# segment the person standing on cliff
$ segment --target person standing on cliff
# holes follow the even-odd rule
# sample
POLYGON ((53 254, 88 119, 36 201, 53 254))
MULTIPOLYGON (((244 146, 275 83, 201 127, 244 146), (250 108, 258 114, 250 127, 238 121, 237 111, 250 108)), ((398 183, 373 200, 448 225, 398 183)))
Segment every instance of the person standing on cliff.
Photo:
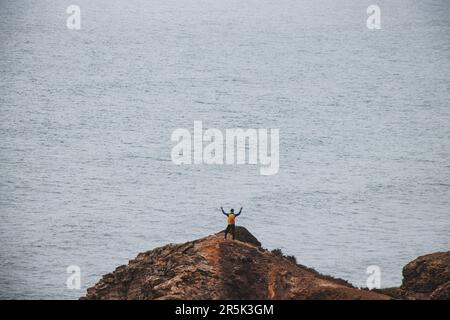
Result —
POLYGON ((240 209, 239 213, 235 214, 233 209, 230 210, 230 213, 226 213, 223 208, 224 207, 221 207, 222 213, 227 216, 227 226, 225 230, 225 234, 224 239, 228 238, 227 237, 227 235, 231 230, 233 241, 235 238, 235 218, 241 214, 243 208, 240 209))

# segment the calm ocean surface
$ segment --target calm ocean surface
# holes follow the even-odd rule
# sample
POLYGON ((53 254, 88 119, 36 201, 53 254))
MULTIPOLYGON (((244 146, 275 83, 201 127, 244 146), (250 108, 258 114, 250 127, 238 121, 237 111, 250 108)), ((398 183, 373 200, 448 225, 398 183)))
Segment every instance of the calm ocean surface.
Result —
POLYGON ((146 250, 169 243, 183 242, 214 233, 226 225, 218 207, 245 207, 237 222, 245 226, 269 249, 278 248, 297 257, 298 262, 364 287, 367 266, 380 265, 383 287, 400 285, 403 265, 420 255, 450 248, 450 2, 446 0, 375 1, 381 8, 382 30, 368 30, 366 9, 374 1, 284 1, 190 1, 84 1, 10 1, 0 1, 0 298, 78 298, 104 274, 146 250), (171 133, 178 128, 193 129, 194 120, 203 121, 204 128, 280 128, 280 172, 275 176, 260 176, 258 166, 175 166, 171 161, 171 133), (66 8, 73 3, 81 7, 81 31, 66 28, 66 8), (66 267, 77 264, 81 269, 82 290, 68 290, 66 267))

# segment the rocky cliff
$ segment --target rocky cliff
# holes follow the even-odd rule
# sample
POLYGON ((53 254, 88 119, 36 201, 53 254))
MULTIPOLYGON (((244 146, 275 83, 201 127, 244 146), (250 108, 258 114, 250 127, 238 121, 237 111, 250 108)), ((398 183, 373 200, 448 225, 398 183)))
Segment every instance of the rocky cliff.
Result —
MULTIPOLYGON (((244 227, 236 227, 236 241, 223 239, 223 232, 182 244, 171 244, 142 253, 125 265, 106 275, 94 286, 87 290, 87 295, 81 299, 390 299, 398 296, 397 289, 386 293, 357 289, 345 281, 320 274, 314 270, 298 264, 292 257, 286 257, 276 251, 271 252, 261 247, 260 242, 244 227)), ((418 282, 410 288, 416 290, 418 285, 423 290, 432 290, 426 286, 420 286, 418 282)), ((446 290, 444 286, 439 289, 446 290)))
POLYGON ((398 288, 389 288, 376 291, 387 294, 399 299, 415 299, 450 300, 450 251, 448 252, 439 252, 421 256, 407 264, 403 269, 403 278, 402 285, 398 288))

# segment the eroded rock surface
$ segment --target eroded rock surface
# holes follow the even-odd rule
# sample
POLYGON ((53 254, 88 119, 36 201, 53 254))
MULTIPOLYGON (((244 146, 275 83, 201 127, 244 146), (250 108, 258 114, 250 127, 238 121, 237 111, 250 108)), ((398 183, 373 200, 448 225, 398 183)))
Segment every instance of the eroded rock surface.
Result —
POLYGON ((262 248, 260 243, 246 228, 238 227, 236 241, 223 239, 223 233, 219 233, 200 239, 182 244, 171 244, 142 253, 125 265, 106 275, 94 286, 88 289, 85 299, 389 299, 390 297, 383 294, 355 288, 345 281, 320 274, 312 269, 297 264, 291 259, 270 252, 262 248))

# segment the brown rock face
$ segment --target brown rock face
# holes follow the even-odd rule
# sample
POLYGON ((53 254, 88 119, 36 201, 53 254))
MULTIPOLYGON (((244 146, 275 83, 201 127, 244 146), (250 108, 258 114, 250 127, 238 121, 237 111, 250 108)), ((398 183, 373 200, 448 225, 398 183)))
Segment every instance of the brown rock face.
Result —
POLYGON ((95 286, 88 289, 85 299, 390 299, 387 295, 359 289, 353 287, 345 281, 322 275, 313 270, 297 264, 285 257, 274 254, 262 248, 258 240, 243 227, 237 227, 236 241, 223 239, 223 232, 194 241, 175 245, 171 244, 140 254, 126 266, 119 267, 111 273, 104 276, 95 286))
POLYGON ((450 281, 449 281, 442 285, 441 285, 438 287, 431 293, 430 298, 432 300, 450 300, 450 281))
MULTIPOLYGON (((261 247, 261 243, 257 240, 257 238, 252 235, 246 228, 240 226, 236 226, 236 231, 235 238, 240 241, 255 245, 256 246, 261 247)), ((219 235, 224 236, 224 231, 220 231, 220 232, 216 234, 219 235)), ((232 238, 232 234, 228 234, 227 238, 232 238)))
POLYGON ((403 269, 403 282, 401 288, 407 298, 413 299, 417 298, 422 299, 450 299, 450 251, 448 252, 439 252, 419 257, 406 265, 403 269))

